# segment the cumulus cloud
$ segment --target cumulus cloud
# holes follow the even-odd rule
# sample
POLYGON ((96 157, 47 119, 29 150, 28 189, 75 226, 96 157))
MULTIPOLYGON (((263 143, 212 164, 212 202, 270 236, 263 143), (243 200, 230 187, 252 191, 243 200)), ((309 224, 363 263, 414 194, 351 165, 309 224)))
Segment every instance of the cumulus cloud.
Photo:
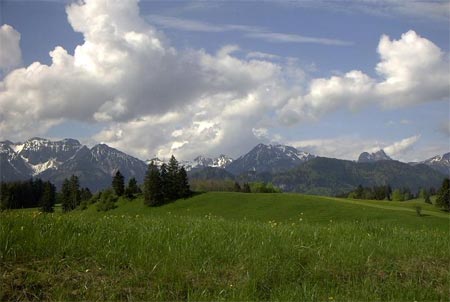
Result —
POLYGON ((139 15, 137 0, 86 0, 67 6, 68 20, 74 30, 83 34, 85 42, 75 48, 73 55, 59 45, 49 52, 51 65, 35 62, 26 67, 11 71, 0 83, 0 135, 4 138, 19 140, 36 135, 44 135, 54 125, 69 120, 105 125, 94 138, 142 158, 163 157, 173 153, 178 157, 188 159, 200 154, 216 155, 223 152, 236 157, 262 140, 271 140, 266 131, 279 120, 290 124, 306 119, 317 119, 327 113, 343 107, 353 110, 378 101, 386 108, 445 98, 442 81, 448 82, 448 72, 442 68, 448 60, 434 44, 410 31, 397 41, 382 36, 379 48, 381 60, 376 69, 381 79, 374 79, 361 71, 355 70, 326 79, 312 79, 307 86, 305 73, 291 60, 276 60, 266 54, 253 52, 237 57, 244 52, 234 45, 225 46, 214 53, 198 50, 181 51, 174 48, 164 35, 139 15), (433 81, 417 73, 432 74, 433 81), (408 61, 401 60, 401 53, 408 54, 408 61), (409 62, 414 53, 414 62, 409 62))
POLYGON ((126 122, 141 116, 153 116, 175 110, 182 110, 191 103, 206 100, 213 102, 220 98, 225 98, 232 104, 259 89, 267 83, 270 87, 279 75, 279 67, 269 62, 258 60, 242 61, 230 55, 236 48, 226 47, 214 54, 209 54, 202 51, 189 51, 181 53, 170 46, 163 34, 159 32, 148 24, 140 17, 137 2, 132 0, 126 1, 88 0, 83 3, 74 3, 67 7, 68 20, 75 31, 81 32, 84 37, 84 44, 77 46, 72 56, 65 49, 59 46, 50 52, 51 65, 46 65, 36 62, 25 68, 15 70, 6 76, 0 87, 0 131, 11 136, 25 138, 38 128, 44 133, 48 128, 64 119, 71 119, 92 122, 126 122))
POLYGON ((0 46, 1 50, 0 55, 0 69, 8 72, 11 68, 16 67, 21 64, 22 59, 21 55, 20 42, 21 35, 11 25, 5 24, 0 27, 0 46))
POLYGON ((307 95, 293 97, 279 112, 281 120, 288 125, 304 120, 318 118, 327 113, 343 107, 355 110, 362 106, 370 104, 378 104, 385 108, 394 108, 432 101, 437 101, 449 98, 448 84, 449 80, 449 60, 442 50, 430 41, 420 36, 411 30, 401 36, 400 40, 391 40, 386 34, 381 37, 378 47, 378 52, 381 59, 375 69, 381 78, 373 78, 359 70, 353 70, 341 76, 333 76, 329 78, 312 79, 307 95))
POLYGON ((415 135, 410 137, 409 137, 393 143, 383 148, 386 153, 390 156, 394 158, 401 156, 405 153, 411 150, 416 143, 420 138, 420 135, 415 135))
POLYGON ((398 160, 411 160, 411 155, 409 151, 411 151, 420 138, 420 135, 415 135, 393 142, 383 141, 367 138, 363 138, 356 136, 345 136, 330 138, 292 141, 289 143, 298 148, 312 153, 321 156, 351 160, 356 160, 362 152, 374 152, 383 149, 391 158, 398 160))

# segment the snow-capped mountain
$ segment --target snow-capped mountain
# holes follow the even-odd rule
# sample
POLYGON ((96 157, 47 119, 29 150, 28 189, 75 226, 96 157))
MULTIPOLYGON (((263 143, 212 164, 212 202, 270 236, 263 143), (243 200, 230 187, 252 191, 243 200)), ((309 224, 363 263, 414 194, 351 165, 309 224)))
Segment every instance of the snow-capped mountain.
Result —
POLYGON ((14 153, 24 161, 26 166, 30 169, 33 176, 37 175, 49 169, 55 169, 62 163, 74 155, 82 146, 79 141, 72 139, 64 139, 60 141, 53 141, 42 138, 34 137, 22 143, 14 143, 7 141, 2 143, 9 146, 14 152, 14 153))
POLYGON ((259 144, 249 152, 230 163, 226 168, 227 170, 236 175, 251 171, 258 173, 265 172, 274 172, 286 170, 293 168, 311 159, 317 157, 307 152, 298 150, 292 146, 278 145, 271 145, 259 144))
POLYGON ((28 178, 33 172, 30 166, 26 162, 23 158, 18 155, 11 146, 13 143, 9 141, 0 142, 0 181, 22 180, 28 178))
MULTIPOLYGON (((179 161, 179 164, 185 167, 186 170, 189 171, 208 167, 221 168, 226 168, 233 160, 232 158, 222 154, 215 158, 207 157, 200 155, 195 158, 191 161, 187 161, 183 160, 179 161)), ((154 165, 160 166, 164 163, 168 163, 169 159, 161 159, 157 157, 144 161, 148 164, 153 161, 154 165)))
POLYGON ((393 160, 383 151, 385 150, 381 149, 373 153, 364 152, 360 154, 358 159, 357 162, 361 163, 374 162, 382 160, 393 160))
POLYGON ((69 177, 74 174, 80 177, 80 183, 93 189, 98 189, 110 185, 112 175, 119 169, 126 178, 135 177, 141 182, 143 179, 147 168, 144 162, 115 149, 103 144, 97 145, 90 149, 74 139, 65 139, 58 141, 53 141, 41 138, 33 138, 21 143, 14 143, 10 141, 0 142, 0 179, 6 181, 27 179, 34 176, 54 182, 55 184, 60 185, 64 179, 69 177))
POLYGON ((450 152, 442 155, 438 155, 419 163, 427 165, 430 167, 448 176, 450 175, 450 152))

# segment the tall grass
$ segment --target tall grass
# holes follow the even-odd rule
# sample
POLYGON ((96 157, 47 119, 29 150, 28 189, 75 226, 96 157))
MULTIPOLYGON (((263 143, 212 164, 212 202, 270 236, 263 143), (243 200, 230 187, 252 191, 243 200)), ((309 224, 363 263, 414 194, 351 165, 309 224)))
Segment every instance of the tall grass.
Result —
POLYGON ((15 211, 0 214, 0 296, 4 300, 145 300, 304 300, 308 301, 389 300, 404 301, 447 300, 449 296, 449 234, 445 229, 431 228, 405 228, 400 224, 353 219, 344 221, 309 222, 303 213, 288 221, 260 220, 229 220, 211 215, 181 215, 159 208, 156 215, 121 214, 119 210, 104 213, 43 214, 15 211))

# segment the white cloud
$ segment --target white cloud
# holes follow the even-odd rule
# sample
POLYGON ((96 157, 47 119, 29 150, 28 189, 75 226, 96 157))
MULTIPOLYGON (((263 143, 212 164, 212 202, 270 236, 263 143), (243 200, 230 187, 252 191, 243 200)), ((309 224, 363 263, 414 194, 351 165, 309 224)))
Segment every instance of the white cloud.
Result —
POLYGON ((21 35, 11 25, 5 24, 0 27, 0 49, 1 47, 0 56, 0 69, 8 72, 11 68, 16 67, 21 64, 22 59, 21 55, 20 42, 21 35))
MULTIPOLYGON (((397 160, 408 161, 412 159, 411 151, 420 138, 420 135, 415 135, 395 142, 381 141, 368 138, 362 138, 358 136, 345 136, 330 138, 292 141, 288 143, 302 150, 307 151, 320 156, 351 160, 357 160, 359 156, 362 152, 374 152, 382 149, 391 157, 397 160)), ((426 158, 425 156, 422 160, 426 158)))
POLYGON ((390 17, 404 16, 432 20, 448 22, 450 15, 450 3, 446 0, 376 0, 343 0, 339 1, 329 0, 304 0, 300 1, 279 1, 283 4, 292 5, 303 7, 318 8, 347 13, 363 13, 371 15, 390 17))
POLYGON ((178 30, 198 32, 222 32, 235 31, 244 33, 244 36, 263 40, 267 42, 284 43, 308 43, 339 46, 348 46, 353 44, 353 42, 336 39, 304 36, 302 35, 272 32, 262 27, 236 24, 213 24, 206 22, 195 20, 174 17, 155 15, 148 15, 147 18, 150 23, 164 27, 178 30))
MULTIPOLYGON (((7 139, 21 140, 36 135, 44 135, 54 125, 69 120, 106 125, 94 138, 142 158, 174 154, 180 158, 189 159, 199 154, 216 155, 222 152, 237 157, 263 139, 278 140, 279 136, 268 136, 263 129, 269 129, 280 119, 287 123, 293 123, 306 119, 317 119, 327 113, 344 107, 355 110, 367 103, 381 102, 386 107, 402 106, 430 100, 427 93, 419 91, 423 88, 435 99, 443 98, 442 81, 448 81, 448 74, 441 66, 447 61, 431 42, 414 34, 408 33, 397 42, 383 36, 379 49, 382 59, 377 69, 383 79, 374 79, 358 70, 326 79, 312 79, 307 86, 305 73, 291 60, 272 60, 266 55, 248 53, 247 59, 239 59, 234 53, 243 51, 236 46, 228 45, 213 54, 200 50, 180 51, 171 46, 165 36, 140 17, 137 1, 86 0, 82 3, 74 3, 67 7, 68 19, 74 30, 83 33, 84 43, 76 47, 73 55, 59 46, 49 53, 52 60, 49 66, 36 61, 29 66, 11 71, 0 84, 0 135, 7 139), (410 54, 410 48, 418 59, 414 63, 400 60, 399 51, 410 54), (423 79, 418 73, 433 74, 434 82, 425 80, 414 86, 407 83, 423 79), (397 86, 391 84, 393 79, 406 84, 397 86), (438 56, 434 60, 425 56, 438 56), (413 47, 418 42, 421 47, 413 47)), ((323 154, 342 154, 326 145, 315 142, 311 146, 324 148, 323 154)), ((342 157, 352 154, 347 148, 342 157)))
POLYGON ((341 76, 334 76, 330 78, 312 79, 307 95, 292 98, 279 112, 281 120, 288 124, 319 117, 326 113, 343 107, 355 110, 364 105, 376 103, 385 108, 395 108, 409 106, 424 102, 437 101, 449 98, 449 58, 437 46, 430 41, 418 35, 413 31, 408 31, 398 40, 390 40, 389 36, 382 35, 378 47, 381 61, 376 65, 376 70, 381 79, 372 78, 361 71, 353 70, 341 76))
POLYGON ((323 38, 303 36, 302 35, 282 33, 270 32, 251 32, 246 34, 247 37, 255 38, 264 40, 268 42, 285 43, 309 43, 329 45, 342 46, 346 46, 353 45, 352 42, 336 39, 323 38))
POLYGON ((416 143, 420 138, 420 135, 416 135, 409 137, 393 143, 383 148, 386 153, 390 156, 394 158, 396 158, 404 156, 407 152, 411 150, 416 143))

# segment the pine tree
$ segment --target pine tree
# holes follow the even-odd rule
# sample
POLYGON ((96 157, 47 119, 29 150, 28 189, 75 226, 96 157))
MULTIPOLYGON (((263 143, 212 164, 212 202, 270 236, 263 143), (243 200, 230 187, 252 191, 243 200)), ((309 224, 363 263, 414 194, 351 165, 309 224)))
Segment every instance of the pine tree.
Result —
POLYGON ((167 198, 170 202, 171 201, 178 199, 180 196, 180 192, 181 190, 179 180, 179 167, 178 162, 172 154, 167 167, 167 177, 168 175, 167 182, 167 198))
POLYGON ((127 188, 128 188, 131 194, 136 194, 140 193, 140 190, 137 184, 137 182, 135 178, 133 177, 129 180, 128 184, 127 188))
POLYGON ((56 189, 54 185, 50 182, 48 181, 44 183, 43 184, 43 191, 42 196, 40 200, 40 205, 42 213, 43 212, 53 212, 54 210, 54 206, 56 202, 56 189))
POLYGON ((69 181, 70 195, 69 202, 70 206, 70 210, 72 210, 76 208, 80 203, 81 202, 80 193, 80 189, 79 180, 77 176, 76 175, 72 175, 69 181))
POLYGON ((241 192, 242 190, 238 182, 235 182, 234 185, 234 192, 241 192))
POLYGON ((149 206, 157 206, 163 204, 164 200, 163 191, 162 193, 161 178, 160 173, 156 165, 155 165, 153 161, 149 164, 144 183, 144 203, 149 206))
POLYGON ((113 188, 115 193, 117 196, 121 196, 124 194, 125 188, 124 181, 124 177, 120 172, 120 170, 118 170, 113 178, 112 183, 112 188, 113 188))
POLYGON ((185 198, 189 197, 191 194, 190 186, 189 185, 187 173, 183 165, 179 170, 178 176, 178 180, 180 189, 180 197, 185 198))
POLYGON ((244 183, 243 187, 242 192, 247 193, 251 193, 251 191, 250 187, 248 183, 244 183))
POLYGON ((450 179, 446 178, 443 182, 441 187, 438 192, 436 200, 436 206, 440 207, 446 211, 450 211, 450 179))
POLYGON ((65 179, 63 182, 61 190, 61 200, 63 212, 67 212, 71 210, 72 210, 70 205, 71 205, 70 199, 71 195, 70 183, 69 179, 65 179))
POLYGON ((160 168, 160 175, 161 187, 161 191, 163 202, 166 202, 168 199, 169 194, 170 196, 169 189, 169 177, 167 167, 168 166, 164 163, 163 163, 160 168))

